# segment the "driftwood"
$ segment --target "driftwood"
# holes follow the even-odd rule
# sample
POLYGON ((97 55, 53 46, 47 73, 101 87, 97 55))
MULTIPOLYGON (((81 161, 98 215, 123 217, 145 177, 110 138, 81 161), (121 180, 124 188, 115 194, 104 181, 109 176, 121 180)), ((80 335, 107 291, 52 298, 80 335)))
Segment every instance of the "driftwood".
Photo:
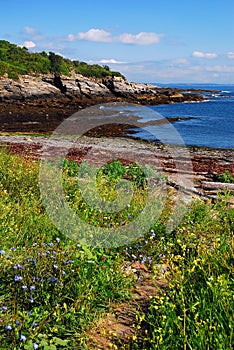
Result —
POLYGON ((210 190, 228 190, 232 192, 234 192, 234 183, 229 183, 215 182, 201 181, 201 185, 203 189, 210 190))

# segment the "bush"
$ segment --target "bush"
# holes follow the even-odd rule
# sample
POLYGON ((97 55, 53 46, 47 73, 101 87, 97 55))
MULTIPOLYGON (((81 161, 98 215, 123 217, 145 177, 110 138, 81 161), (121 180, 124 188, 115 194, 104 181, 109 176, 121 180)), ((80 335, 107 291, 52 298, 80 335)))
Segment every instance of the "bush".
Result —
POLYGON ((123 76, 117 72, 111 72, 108 66, 90 65, 84 62, 74 61, 64 58, 61 56, 52 52, 48 54, 44 51, 40 53, 33 53, 28 51, 25 47, 21 48, 4 40, 0 40, 0 75, 7 73, 10 78, 18 78, 18 74, 49 74, 47 73, 63 74, 69 76, 72 70, 87 77, 91 77, 102 78, 106 76, 123 76))

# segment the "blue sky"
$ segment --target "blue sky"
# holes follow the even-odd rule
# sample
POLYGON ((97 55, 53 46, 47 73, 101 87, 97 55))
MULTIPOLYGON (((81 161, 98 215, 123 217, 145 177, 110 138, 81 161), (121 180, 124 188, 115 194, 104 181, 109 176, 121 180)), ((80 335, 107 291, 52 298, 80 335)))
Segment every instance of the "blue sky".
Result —
POLYGON ((107 64, 113 69, 121 72, 131 81, 168 83, 173 82, 234 83, 234 0, 120 0, 116 1, 98 0, 39 0, 2 0, 0 8, 0 38, 4 39, 19 45, 24 45, 33 51, 53 51, 69 58, 92 63, 107 64))

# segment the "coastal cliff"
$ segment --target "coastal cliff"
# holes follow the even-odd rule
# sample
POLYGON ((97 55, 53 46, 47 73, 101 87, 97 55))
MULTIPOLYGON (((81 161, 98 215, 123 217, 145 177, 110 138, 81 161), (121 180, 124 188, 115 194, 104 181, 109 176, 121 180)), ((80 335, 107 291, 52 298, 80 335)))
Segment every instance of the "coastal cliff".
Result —
POLYGON ((25 75, 20 76, 17 80, 11 79, 5 76, 0 79, 0 101, 5 102, 24 101, 36 99, 48 98, 57 99, 66 97, 70 99, 99 99, 113 99, 117 98, 137 103, 146 104, 154 104, 180 102, 193 100, 198 101, 202 100, 201 94, 189 94, 174 88, 160 88, 150 84, 144 84, 129 82, 120 77, 106 77, 102 79, 88 78, 78 74, 73 74, 69 77, 64 75, 57 75, 49 74, 47 75, 41 75, 37 76, 25 75))
POLYGON ((69 76, 53 74, 39 75, 22 75, 17 79, 12 79, 6 76, 0 77, 0 131, 44 132, 53 131, 59 124, 63 120, 80 109, 100 103, 113 102, 126 102, 147 105, 152 105, 190 101, 200 101, 204 99, 199 93, 187 93, 174 88, 162 88, 149 84, 144 84, 129 82, 125 79, 121 77, 105 77, 101 79, 85 77, 79 74, 74 73, 69 76))

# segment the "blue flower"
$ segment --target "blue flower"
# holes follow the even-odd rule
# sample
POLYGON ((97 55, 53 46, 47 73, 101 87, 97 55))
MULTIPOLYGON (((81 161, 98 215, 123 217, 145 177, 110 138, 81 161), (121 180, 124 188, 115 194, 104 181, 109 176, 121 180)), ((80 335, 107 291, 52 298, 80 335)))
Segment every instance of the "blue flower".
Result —
POLYGON ((20 341, 25 342, 27 338, 25 338, 27 337, 21 334, 20 337, 20 341))
POLYGON ((32 261, 31 264, 32 265, 36 265, 36 261, 32 261))
POLYGON ((4 250, 0 250, 0 254, 3 255, 5 254, 5 251, 4 250))
POLYGON ((27 312, 28 316, 31 316, 32 315, 30 311, 27 312))
POLYGON ((33 347, 35 350, 39 348, 39 346, 36 342, 35 344, 34 342, 33 347))
POLYGON ((58 281, 58 278, 55 278, 51 277, 50 276, 49 281, 53 283, 58 281))
POLYGON ((7 311, 7 307, 6 306, 2 306, 2 308, 0 308, 4 311, 7 311))
POLYGON ((19 321, 14 322, 17 324, 15 325, 20 325, 22 323, 19 321))
POLYGON ((35 286, 33 285, 31 286, 30 287, 31 292, 32 291, 35 290, 35 286))
POLYGON ((8 331, 12 330, 12 326, 8 325, 4 328, 8 331))
POLYGON ((32 327, 34 327, 38 326, 38 324, 34 322, 32 323, 32 327))
POLYGON ((24 284, 22 287, 23 290, 26 290, 27 288, 26 284, 25 286, 24 284))
POLYGON ((21 276, 15 276, 14 279, 15 282, 20 281, 24 278, 21 276))
POLYGON ((14 251, 17 249, 14 247, 12 247, 11 250, 14 251))

